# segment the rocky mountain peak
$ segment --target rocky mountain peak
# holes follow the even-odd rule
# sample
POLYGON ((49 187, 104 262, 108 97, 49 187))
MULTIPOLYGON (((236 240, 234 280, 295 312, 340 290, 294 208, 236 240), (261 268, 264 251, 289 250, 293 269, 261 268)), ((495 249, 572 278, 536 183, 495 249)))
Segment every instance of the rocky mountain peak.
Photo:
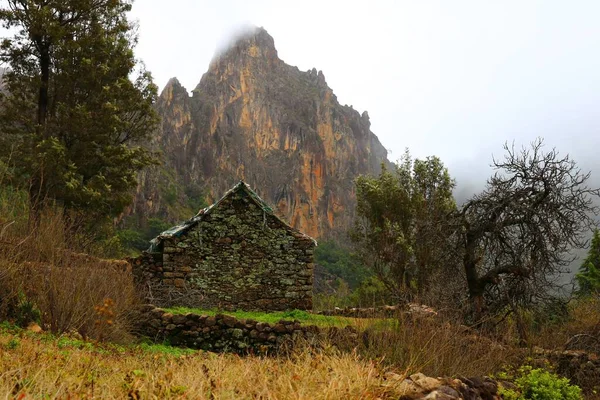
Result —
POLYGON ((208 72, 221 73, 236 66, 253 65, 261 65, 268 68, 275 68, 283 63, 278 56, 273 37, 262 27, 252 27, 240 33, 233 38, 222 52, 217 53, 212 61, 208 72))
POLYGON ((188 91, 184 88, 176 77, 174 77, 169 80, 164 88, 160 94, 159 99, 160 97, 160 102, 169 103, 175 99, 179 97, 188 97, 188 91))
POLYGON ((172 220, 190 216, 175 216, 180 203, 197 204, 195 197, 200 193, 209 203, 217 199, 239 179, 249 183, 275 210, 276 214, 296 228, 316 238, 326 237, 344 232, 352 225, 356 201, 353 181, 359 174, 378 174, 382 162, 387 162, 387 152, 371 131, 368 113, 360 114, 351 107, 340 105, 332 89, 328 87, 324 73, 314 68, 305 72, 280 60, 272 38, 264 28, 252 28, 237 36, 225 50, 216 55, 191 97, 176 79, 172 79, 162 93, 157 106, 163 122, 154 142, 165 154, 165 171, 148 177, 139 190, 138 198, 171 199, 163 201, 154 200, 150 209, 139 201, 141 211, 147 215, 163 214, 172 220))

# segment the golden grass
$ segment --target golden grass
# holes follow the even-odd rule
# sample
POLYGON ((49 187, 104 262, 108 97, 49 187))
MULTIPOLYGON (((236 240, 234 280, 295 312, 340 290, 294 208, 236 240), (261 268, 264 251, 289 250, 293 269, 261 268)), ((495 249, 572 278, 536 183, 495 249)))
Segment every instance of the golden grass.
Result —
POLYGON ((507 365, 520 365, 525 355, 524 351, 515 347, 501 344, 464 326, 433 318, 414 316, 403 314, 392 320, 381 320, 379 326, 366 326, 358 352, 366 358, 382 360, 383 363, 405 371, 409 374, 421 372, 429 376, 478 376, 494 374, 500 371, 507 365))
POLYGON ((85 398, 120 399, 124 398, 165 399, 175 398, 214 399, 380 399, 400 397, 394 386, 385 381, 380 363, 362 360, 354 354, 305 353, 285 358, 240 357, 228 354, 219 355, 197 351, 184 355, 157 353, 137 347, 60 346, 60 339, 29 333, 5 333, 0 333, 0 398, 42 398, 46 399, 85 398))
POLYGON ((564 350, 572 340, 577 336, 587 336, 591 339, 589 347, 584 345, 578 349, 596 352, 600 352, 600 296, 591 297, 572 300, 568 305, 569 315, 565 321, 554 322, 550 322, 536 328, 532 327, 529 328, 530 332, 531 344, 540 347, 551 350, 564 350))
POLYGON ((114 341, 126 341, 131 339, 129 332, 134 324, 135 308, 139 302, 137 290, 134 286, 133 278, 125 262, 105 260, 81 253, 82 249, 75 245, 81 238, 72 228, 68 227, 63 214, 53 209, 48 209, 42 215, 35 232, 31 232, 24 225, 27 221, 17 220, 1 225, 3 235, 0 239, 0 319, 9 319, 25 324, 31 320, 36 320, 46 329, 58 334, 74 330, 87 337, 114 341))

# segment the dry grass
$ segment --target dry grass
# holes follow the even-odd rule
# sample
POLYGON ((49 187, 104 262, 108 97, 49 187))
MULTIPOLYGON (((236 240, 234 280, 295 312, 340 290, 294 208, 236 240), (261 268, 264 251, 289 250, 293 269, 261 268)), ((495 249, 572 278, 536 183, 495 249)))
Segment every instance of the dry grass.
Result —
POLYGON ((531 327, 530 332, 531 344, 540 347, 551 350, 577 349, 600 353, 600 296, 572 300, 568 305, 569 314, 565 321, 550 322, 538 327, 531 327))
POLYGON ((197 352, 184 355, 175 355, 144 350, 139 347, 110 347, 61 345, 60 339, 26 333, 9 334, 0 332, 0 398, 101 398, 106 399, 141 398, 243 399, 247 398, 278 399, 372 399, 398 398, 399 394, 384 380, 381 364, 362 360, 354 354, 312 354, 307 352, 290 358, 274 358, 244 357, 197 352))
MULTIPOLYGON (((138 300, 132 277, 124 264, 117 262, 111 262, 83 254, 76 244, 82 241, 80 234, 65 223, 65 219, 61 213, 47 209, 34 232, 30 232, 23 219, 5 222, 0 242, 0 319, 6 318, 26 324, 30 320, 38 320, 45 329, 58 333, 74 330, 87 337, 117 341, 128 340, 128 333, 132 325, 133 312, 138 300)), ((7 216, 12 214, 4 210, 7 216)))
POLYGON ((503 345, 475 332, 464 326, 427 317, 403 314, 395 319, 382 322, 379 327, 367 326, 362 342, 358 349, 359 353, 370 359, 380 359, 386 364, 402 370, 409 374, 422 372, 430 376, 477 376, 495 374, 508 364, 519 365, 524 357, 524 351, 511 346, 503 345))

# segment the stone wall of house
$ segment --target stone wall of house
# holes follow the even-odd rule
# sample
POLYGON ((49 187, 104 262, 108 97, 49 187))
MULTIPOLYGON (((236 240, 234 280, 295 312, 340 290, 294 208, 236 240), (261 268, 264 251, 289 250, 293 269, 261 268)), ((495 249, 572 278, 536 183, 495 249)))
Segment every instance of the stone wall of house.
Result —
POLYGON ((212 316, 193 314, 172 314, 161 309, 150 306, 143 314, 138 329, 140 334, 158 342, 168 341, 172 345, 219 352, 232 352, 240 354, 276 354, 283 350, 290 350, 299 345, 311 343, 316 346, 321 341, 327 339, 346 349, 351 349, 357 345, 359 338, 357 331, 350 327, 342 328, 332 327, 322 328, 312 325, 301 325, 298 321, 288 320, 282 320, 275 324, 271 324, 248 319, 238 319, 232 316, 221 314, 212 316))
POLYGON ((313 261, 314 240, 289 228, 274 216, 260 208, 243 192, 238 192, 222 201, 199 221, 180 236, 163 239, 161 254, 145 254, 132 262, 137 280, 147 291, 149 301, 160 306, 181 305, 206 308, 257 310, 312 309, 313 261))

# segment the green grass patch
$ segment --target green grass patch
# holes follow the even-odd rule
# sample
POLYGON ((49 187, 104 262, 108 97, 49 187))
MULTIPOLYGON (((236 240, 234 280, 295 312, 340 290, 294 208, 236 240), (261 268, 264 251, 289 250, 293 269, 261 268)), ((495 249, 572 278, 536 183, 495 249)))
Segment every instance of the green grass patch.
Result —
POLYGON ((177 357, 188 355, 196 354, 200 351, 186 348, 174 347, 167 343, 161 344, 143 343, 133 347, 134 349, 138 349, 144 353, 165 355, 169 355, 177 357))
POLYGON ((167 343, 157 344, 146 342, 122 345, 114 343, 103 343, 92 341, 84 340, 67 335, 63 335, 57 336, 47 332, 43 333, 33 333, 6 322, 0 322, 0 351, 7 350, 19 350, 22 338, 33 339, 54 347, 58 353, 65 355, 78 351, 87 351, 99 354, 150 354, 171 357, 178 357, 196 354, 203 351, 184 348, 174 347, 167 343))
POLYGON ((195 314, 211 316, 218 314, 230 315, 239 319, 250 319, 261 322, 273 324, 277 323, 281 320, 297 320, 304 325, 314 325, 322 327, 344 327, 348 325, 354 326, 358 324, 358 319, 345 317, 333 316, 327 316, 316 314, 301 310, 297 310, 274 312, 236 311, 208 310, 195 308, 177 307, 163 309, 166 311, 175 314, 195 314))

